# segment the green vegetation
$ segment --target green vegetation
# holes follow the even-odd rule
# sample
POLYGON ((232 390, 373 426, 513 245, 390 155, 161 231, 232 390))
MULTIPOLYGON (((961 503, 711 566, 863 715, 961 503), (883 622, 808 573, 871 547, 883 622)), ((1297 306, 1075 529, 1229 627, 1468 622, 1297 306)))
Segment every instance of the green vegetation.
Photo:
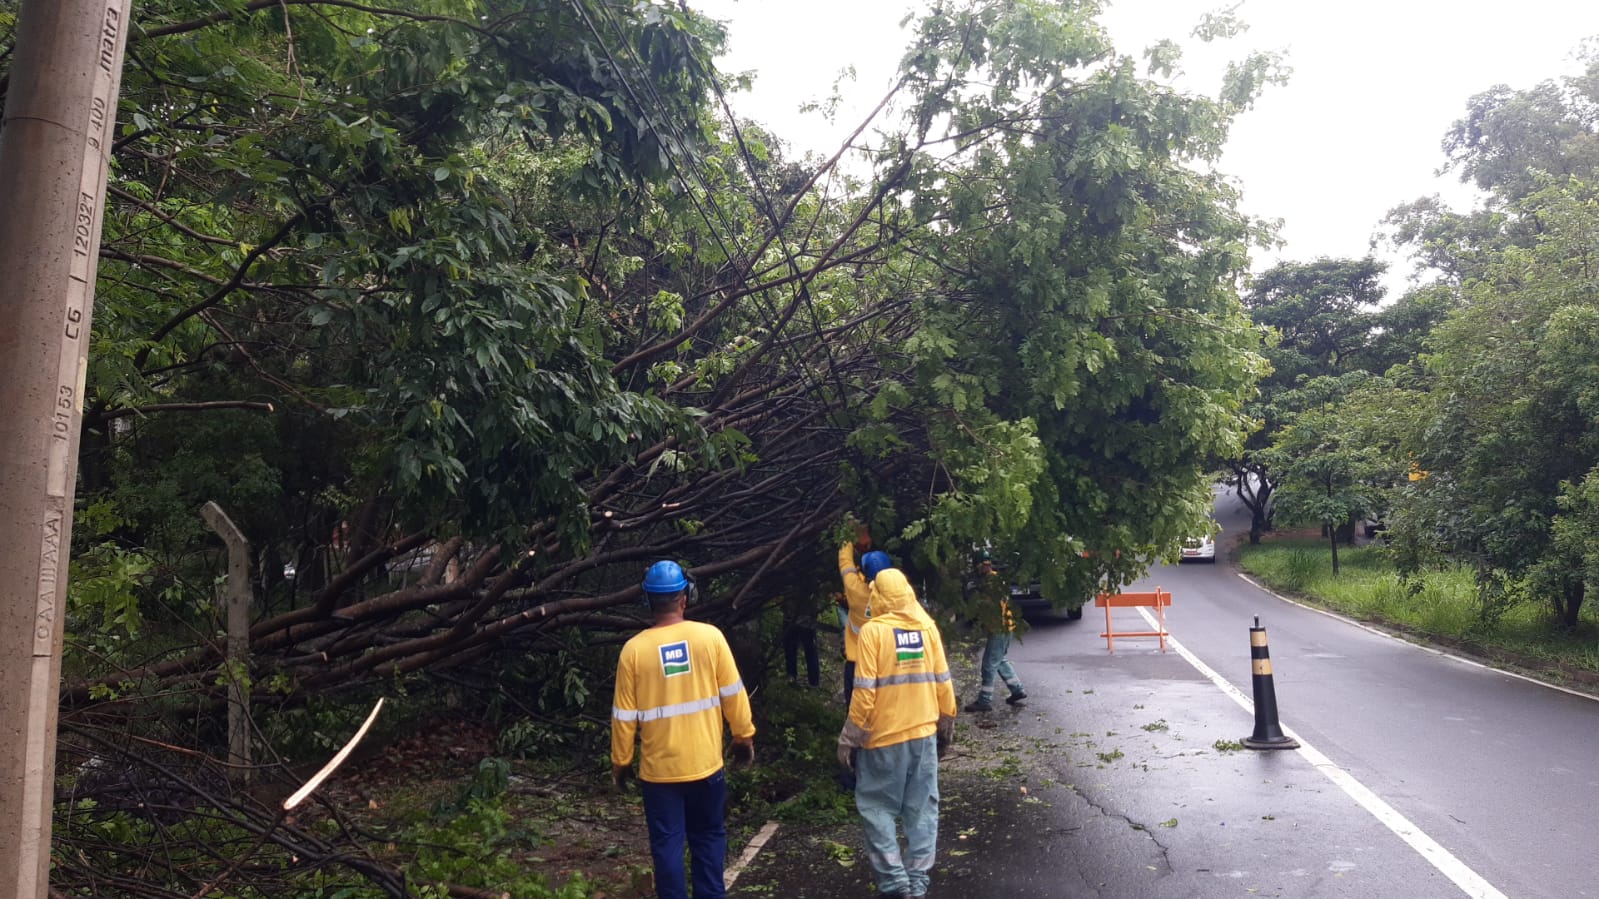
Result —
MULTIPOLYGON (((248 880, 265 892, 396 887, 406 875, 535 887, 508 866, 369 849, 373 833, 419 844, 501 846, 499 782, 532 770, 598 776, 616 647, 640 626, 638 574, 654 558, 679 558, 697 574, 703 597, 691 614, 728 630, 747 684, 765 687, 773 605, 825 606, 834 549, 853 513, 937 601, 953 600, 974 542, 1002 544, 1051 597, 1131 580, 1206 519, 1210 460, 1238 453, 1250 425, 1243 407, 1265 369, 1262 340, 1238 298, 1252 250, 1270 244, 1273 227, 1242 212, 1237 184, 1216 169, 1232 122, 1285 73, 1272 53, 1238 59, 1212 94, 1171 89, 1179 45, 1118 50, 1095 20, 1099 5, 1032 0, 962 0, 930 6, 914 21, 894 94, 852 144, 858 167, 788 158, 782 138, 735 113, 739 79, 714 70, 725 32, 684 5, 555 0, 400 0, 382 4, 151 0, 135 4, 110 174, 78 469, 59 767, 77 797, 57 821, 56 881, 68 895, 92 892, 109 872, 152 894, 223 893, 248 880), (413 831, 343 829, 334 803, 274 824, 273 804, 345 739, 379 697, 389 700, 372 744, 476 718, 496 732, 470 755, 508 763, 455 771, 476 793, 439 789, 413 831), (229 514, 251 543, 250 660, 224 664, 214 595, 227 561, 196 509, 211 500, 229 514), (159 792, 164 810, 117 843, 83 810, 130 779, 159 792), (248 791, 225 768, 227 686, 250 686, 255 771, 248 791), (199 808, 260 842, 218 836, 258 871, 190 845, 199 808)), ((734 780, 741 806, 791 817, 845 814, 819 770, 836 717, 765 721, 760 746, 785 762, 734 780)), ((1195 40, 1224 42, 1243 28, 1228 14, 1207 17, 1195 40)), ((0 93, 13 86, 11 31, 0 31, 0 93)), ((13 22, 18 0, 0 0, 0 24, 13 22)))
MULTIPOLYGON (((690 614, 728 630, 745 682, 758 690, 763 765, 731 779, 739 808, 797 821, 850 815, 828 778, 838 710, 768 679, 780 605, 827 617, 833 551, 857 515, 940 608, 953 608, 972 546, 990 540, 1016 559, 1007 575, 1061 598, 1129 582, 1205 525, 1216 468, 1233 470, 1262 534, 1280 520, 1326 525, 1331 553, 1289 550, 1280 576, 1307 595, 1394 566, 1342 601, 1408 627, 1533 654, 1575 645, 1591 626, 1583 601, 1599 577, 1599 141, 1599 58, 1578 79, 1475 96, 1447 140, 1449 162, 1490 196, 1469 214, 1425 200, 1394 210, 1390 235, 1426 268, 1419 286, 1386 306, 1374 260, 1290 261, 1250 278, 1250 253, 1272 243, 1273 226, 1241 211, 1239 185, 1216 168, 1234 120, 1286 72, 1272 53, 1237 60, 1213 95, 1170 88, 1181 48, 1117 49, 1094 19, 1100 3, 957 0, 921 12, 883 117, 863 125, 847 172, 835 160, 788 158, 782 137, 736 115, 738 81, 712 65, 729 35, 684 5, 583 0, 394 0, 388 3, 143 0, 135 5, 109 185, 82 434, 64 663, 54 881, 66 895, 104 894, 121 877, 129 895, 394 895, 474 886, 532 897, 588 890, 573 860, 511 850, 559 840, 604 769, 608 693, 618 645, 643 624, 636 581, 648 561, 671 556, 697 572, 703 597, 690 614), (426 732, 450 781, 384 799, 359 829, 342 822, 369 797, 337 791, 285 819, 275 803, 347 737, 379 696, 389 701, 372 752, 426 732), (227 510, 252 544, 250 659, 224 664, 215 597, 226 560, 196 509, 209 500, 227 510), (226 689, 236 681, 252 691, 252 782, 226 767, 226 689), (1339 549, 1365 516, 1390 525, 1391 557, 1339 549), (549 823, 529 826, 517 778, 542 778, 549 823), (454 737, 471 720, 490 732, 468 747, 454 737)), ((1244 26, 1217 13, 1192 36, 1225 41, 1244 26)), ((17 53, 0 30, 0 103, 17 53)), ((18 0, 0 0, 0 27, 14 23, 18 0)), ((988 776, 1016 775, 1009 755, 988 776)))
POLYGON ((1420 638, 1486 655, 1497 662, 1546 673, 1557 678, 1575 671, 1599 672, 1599 651, 1594 638, 1599 632, 1599 614, 1588 612, 1577 629, 1552 633, 1549 607, 1530 601, 1485 606, 1472 573, 1464 564, 1403 577, 1389 550, 1368 546, 1345 550, 1339 572, 1335 576, 1320 542, 1308 539, 1284 539, 1242 548, 1240 565, 1274 590, 1354 618, 1383 625, 1420 638))
MULTIPOLYGON (((1257 424, 1241 455, 1227 462, 1255 516, 1251 543, 1272 524, 1318 525, 1327 539, 1330 574, 1340 576, 1340 547, 1350 545, 1361 521, 1385 525, 1397 582, 1382 581, 1337 600, 1436 634, 1565 658, 1591 626, 1584 602, 1599 582, 1599 334, 1599 156, 1593 107, 1599 96, 1599 53, 1582 51, 1583 73, 1521 89, 1499 86, 1474 96, 1445 138, 1447 166, 1482 190, 1486 199, 1471 211, 1452 211, 1434 196, 1396 207, 1386 221, 1392 242, 1413 255, 1416 285, 1384 306, 1379 264, 1370 259, 1282 263, 1256 278, 1244 296, 1252 318, 1274 336, 1266 352, 1273 368, 1249 409, 1257 424)), ((1267 566, 1294 584, 1316 579, 1305 559, 1285 559, 1267 566)), ((1349 576, 1362 582, 1369 563, 1349 576)))
POLYGON ((1011 755, 1006 755, 999 760, 999 764, 982 769, 981 775, 987 778, 995 780, 1008 780, 1018 777, 1022 772, 1021 760, 1019 756, 1011 755))

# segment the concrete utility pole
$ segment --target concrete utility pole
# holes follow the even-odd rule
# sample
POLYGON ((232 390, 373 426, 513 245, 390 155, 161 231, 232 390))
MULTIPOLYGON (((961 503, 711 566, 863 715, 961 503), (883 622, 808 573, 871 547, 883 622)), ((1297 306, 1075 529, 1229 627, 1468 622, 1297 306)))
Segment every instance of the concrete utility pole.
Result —
POLYGON ((107 177, 131 0, 23 0, 0 130, 0 382, 0 520, 8 530, 0 545, 0 896, 17 899, 44 899, 47 892, 64 601, 89 333, 107 177))

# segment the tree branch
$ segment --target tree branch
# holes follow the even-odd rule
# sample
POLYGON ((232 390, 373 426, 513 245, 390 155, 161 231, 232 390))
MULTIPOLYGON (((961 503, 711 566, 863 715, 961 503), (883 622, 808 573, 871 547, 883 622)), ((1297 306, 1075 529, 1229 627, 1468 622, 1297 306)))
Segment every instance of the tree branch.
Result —
POLYGON ((188 33, 227 21, 246 14, 273 7, 298 6, 324 6, 345 8, 382 16, 389 16, 422 22, 433 22, 453 24, 485 34, 493 33, 467 21, 448 16, 418 13, 411 11, 373 6, 348 0, 252 0, 238 9, 218 11, 202 18, 144 30, 129 36, 130 43, 153 38, 188 33))
POLYGON ((271 403, 252 401, 211 401, 201 402, 154 404, 138 407, 126 407, 96 412, 86 416, 97 423, 130 416, 142 416, 164 412, 198 412, 225 409, 245 409, 269 412, 274 412, 275 408, 271 403))
MULTIPOLYGON (((306 213, 300 212, 286 220, 274 234, 249 252, 229 279, 205 298, 173 316, 153 333, 149 340, 152 344, 157 343, 186 321, 220 302, 243 284, 245 276, 256 261, 288 237, 295 227, 304 221, 306 213)), ((141 351, 135 362, 135 366, 141 368, 149 352, 147 348, 141 351)))

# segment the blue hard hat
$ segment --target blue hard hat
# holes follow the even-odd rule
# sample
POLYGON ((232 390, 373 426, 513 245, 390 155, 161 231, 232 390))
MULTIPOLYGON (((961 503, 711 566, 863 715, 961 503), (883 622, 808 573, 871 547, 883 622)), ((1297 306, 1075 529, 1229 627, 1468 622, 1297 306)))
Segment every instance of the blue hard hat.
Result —
POLYGON ((642 586, 643 591, 648 594, 674 595, 685 590, 689 582, 685 573, 678 563, 668 560, 662 560, 651 565, 647 571, 642 586))
POLYGON ((872 581, 882 571, 894 566, 887 552, 873 550, 862 556, 860 563, 863 574, 868 582, 872 581))

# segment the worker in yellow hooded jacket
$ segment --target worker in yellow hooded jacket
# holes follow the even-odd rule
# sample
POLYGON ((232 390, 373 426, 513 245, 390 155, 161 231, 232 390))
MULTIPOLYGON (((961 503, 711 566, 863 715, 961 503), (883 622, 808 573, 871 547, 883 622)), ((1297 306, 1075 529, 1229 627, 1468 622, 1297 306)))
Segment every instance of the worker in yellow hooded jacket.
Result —
POLYGON ((872 551, 861 560, 870 588, 870 617, 860 630, 854 695, 837 745, 840 764, 855 767, 857 809, 862 816, 877 890, 885 897, 918 897, 926 895, 936 852, 938 816, 938 758, 952 739, 956 697, 939 630, 920 605, 903 572, 889 566, 886 554, 872 551), (903 852, 896 829, 896 817, 903 822, 906 844, 903 852))
POLYGON ((851 701, 858 658, 859 634, 867 619, 870 590, 857 555, 864 559, 871 547, 871 537, 865 525, 857 523, 855 540, 841 545, 838 554, 838 564, 843 589, 841 610, 848 613, 843 616, 845 657, 844 678, 844 702, 847 708, 851 701))

